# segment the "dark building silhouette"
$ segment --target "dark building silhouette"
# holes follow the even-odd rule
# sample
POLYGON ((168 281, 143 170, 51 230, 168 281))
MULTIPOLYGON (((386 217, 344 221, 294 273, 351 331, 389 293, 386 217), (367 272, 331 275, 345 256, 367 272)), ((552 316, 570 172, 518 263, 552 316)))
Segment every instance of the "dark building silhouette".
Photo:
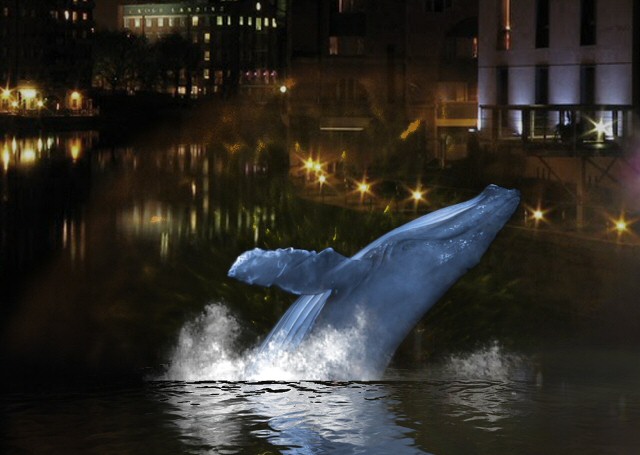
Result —
POLYGON ((3 87, 2 110, 11 109, 35 109, 49 99, 57 99, 57 105, 63 105, 67 101, 71 102, 71 93, 76 93, 73 98, 77 101, 81 91, 91 86, 91 46, 94 23, 92 14, 94 6, 94 0, 0 0, 0 75, 3 87))
POLYGON ((331 0, 300 0, 293 2, 291 14, 291 69, 290 114, 294 131, 303 132, 295 139, 302 159, 308 155, 319 155, 329 160, 348 160, 351 154, 358 163, 366 163, 381 155, 413 154, 423 162, 437 158, 455 158, 456 146, 466 144, 468 129, 476 127, 477 109, 477 0, 411 0, 403 1, 331 0))

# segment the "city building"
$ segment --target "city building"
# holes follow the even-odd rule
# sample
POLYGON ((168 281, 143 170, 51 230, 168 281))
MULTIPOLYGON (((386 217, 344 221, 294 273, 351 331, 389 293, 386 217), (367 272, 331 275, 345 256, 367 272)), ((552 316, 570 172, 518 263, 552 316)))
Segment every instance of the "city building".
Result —
MULTIPOLYGON (((477 0, 409 0, 405 2, 353 0, 299 0, 292 3, 290 83, 288 107, 298 157, 319 156, 324 160, 349 165, 349 161, 365 167, 381 161, 390 161, 400 155, 405 162, 412 157, 422 164, 438 159, 442 161, 461 157, 465 154, 468 130, 477 126, 477 0)), ((416 163, 416 173, 422 167, 416 163)))
POLYGON ((151 42, 156 42, 177 33, 194 45, 195 58, 192 68, 181 68, 177 79, 179 87, 170 87, 165 90, 185 95, 188 89, 190 97, 217 94, 228 96, 241 92, 249 93, 255 98, 269 96, 280 86, 283 76, 281 70, 284 66, 281 45, 284 40, 284 12, 279 12, 283 6, 269 0, 239 0, 235 1, 215 0, 190 0, 167 2, 159 0, 155 2, 135 1, 125 1, 118 11, 120 28, 145 37, 151 42))
POLYGON ((93 0, 0 0, 0 75, 2 86, 2 93, 0 97, 0 111, 26 112, 47 110, 54 111, 70 109, 72 103, 76 111, 90 108, 90 99, 84 95, 77 97, 91 86, 91 46, 93 30, 93 0), (70 93, 78 94, 71 98, 70 93))
POLYGON ((504 151, 522 156, 521 177, 542 180, 559 185, 576 199, 576 219, 579 227, 587 220, 586 205, 598 192, 601 201, 629 194, 629 174, 634 168, 628 161, 634 129, 634 114, 640 105, 640 27, 638 2, 631 0, 480 0, 479 31, 479 123, 482 138, 495 151, 504 151), (604 187, 610 196, 602 196, 604 187))
POLYGON ((491 131, 493 139, 507 140, 515 138, 533 147, 543 142, 547 148, 555 141, 578 148, 594 144, 620 143, 620 139, 631 133, 632 105, 638 105, 638 49, 634 44, 638 39, 637 8, 632 0, 567 0, 560 2, 545 0, 480 0, 479 97, 481 130, 491 131))

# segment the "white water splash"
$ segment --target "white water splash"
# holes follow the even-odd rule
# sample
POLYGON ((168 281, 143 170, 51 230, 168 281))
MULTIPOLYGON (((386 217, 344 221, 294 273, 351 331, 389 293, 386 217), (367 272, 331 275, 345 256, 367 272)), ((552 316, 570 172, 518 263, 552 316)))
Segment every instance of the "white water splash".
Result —
POLYGON ((448 358, 445 368, 456 375, 459 379, 483 379, 496 381, 500 381, 524 379, 530 375, 530 361, 522 355, 508 352, 498 343, 494 342, 489 346, 472 352, 459 355, 453 355, 448 358))
POLYGON ((366 326, 366 319, 362 313, 358 316, 356 326, 349 330, 339 331, 329 327, 311 337, 292 352, 269 346, 261 352, 258 347, 241 353, 238 347, 238 340, 241 333, 241 327, 238 321, 223 304, 210 304, 205 309, 204 313, 192 322, 185 325, 180 333, 177 345, 171 356, 168 369, 161 379, 170 380, 195 381, 225 380, 232 381, 285 381, 308 380, 324 381, 331 380, 368 380, 375 379, 373 373, 362 366, 364 330, 366 326))

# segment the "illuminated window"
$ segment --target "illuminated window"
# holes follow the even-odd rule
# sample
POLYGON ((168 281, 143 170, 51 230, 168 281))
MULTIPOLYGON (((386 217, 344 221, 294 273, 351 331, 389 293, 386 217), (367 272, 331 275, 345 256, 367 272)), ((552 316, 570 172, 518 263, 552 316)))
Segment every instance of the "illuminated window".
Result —
POLYGON ((581 20, 580 43, 582 45, 596 45, 596 0, 581 0, 581 20))
POLYGON ((174 25, 174 18, 170 17, 168 20, 168 25, 169 27, 173 27, 174 25))
POLYGON ((65 10, 64 12, 64 16, 65 20, 69 20, 70 16, 70 14, 68 10, 65 10))
POLYGON ((239 19, 239 25, 244 25, 244 16, 240 16, 239 19))
POLYGON ((472 58, 477 59, 478 57, 478 52, 479 46, 478 37, 476 36, 474 36, 472 40, 472 58))
POLYGON ((205 34, 204 32, 204 43, 209 43, 210 41, 210 33, 206 32, 205 34))
POLYGON ((232 25, 232 20, 231 16, 227 16, 227 25, 230 26, 232 25))
POLYGON ((145 21, 145 26, 148 27, 152 27, 152 19, 148 18, 145 21))
POLYGON ((88 19, 88 13, 84 12, 83 14, 82 12, 82 19, 83 21, 87 21, 88 19))
POLYGON ((192 19, 192 26, 197 27, 199 22, 199 17, 197 16, 193 16, 192 19))
POLYGON ((204 61, 209 61, 210 59, 210 52, 209 50, 205 50, 204 53, 204 61))
POLYGON ((277 23, 275 18, 272 18, 272 27, 275 28, 277 27, 277 23))
POLYGON ((499 0, 499 9, 498 13, 499 17, 498 44, 498 50, 507 50, 511 49, 511 0, 499 0))
POLYGON ((77 21, 78 17, 78 13, 75 11, 73 11, 72 14, 72 21, 75 22, 77 21))
POLYGON ((140 28, 141 26, 141 19, 137 18, 133 20, 135 21, 134 22, 135 28, 140 28))
POLYGON ((223 17, 221 16, 217 16, 216 19, 216 25, 221 26, 223 25, 223 17))
POLYGON ((260 17, 256 18, 256 27, 255 27, 258 31, 262 30, 262 18, 258 18, 260 17))
POLYGON ((210 79, 210 70, 207 68, 203 70, 203 76, 206 80, 210 79))
POLYGON ((164 27, 164 18, 158 18, 158 27, 164 27))
POLYGON ((252 26, 252 17, 248 17, 247 19, 248 21, 248 25, 251 26, 252 26))
POLYGON ((261 10, 261 4, 262 3, 258 2, 256 4, 256 10, 259 11, 261 10))

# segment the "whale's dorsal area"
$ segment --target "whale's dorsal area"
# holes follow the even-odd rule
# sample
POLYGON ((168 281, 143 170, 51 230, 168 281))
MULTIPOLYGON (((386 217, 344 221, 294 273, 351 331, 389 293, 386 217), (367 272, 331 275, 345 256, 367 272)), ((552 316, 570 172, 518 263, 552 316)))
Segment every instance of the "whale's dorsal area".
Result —
POLYGON ((519 192, 490 185, 478 196, 468 201, 438 210, 418 218, 383 235, 350 258, 343 256, 329 248, 318 253, 291 248, 268 251, 256 248, 239 256, 229 271, 229 276, 248 283, 264 286, 277 286, 284 290, 301 296, 290 307, 263 342, 262 349, 277 350, 295 349, 313 331, 319 327, 347 328, 355 323, 357 313, 364 309, 373 322, 367 329, 365 354, 371 358, 362 361, 371 365, 375 371, 382 371, 400 343, 418 321, 457 279, 478 263, 497 233, 511 217, 519 202, 519 192))

